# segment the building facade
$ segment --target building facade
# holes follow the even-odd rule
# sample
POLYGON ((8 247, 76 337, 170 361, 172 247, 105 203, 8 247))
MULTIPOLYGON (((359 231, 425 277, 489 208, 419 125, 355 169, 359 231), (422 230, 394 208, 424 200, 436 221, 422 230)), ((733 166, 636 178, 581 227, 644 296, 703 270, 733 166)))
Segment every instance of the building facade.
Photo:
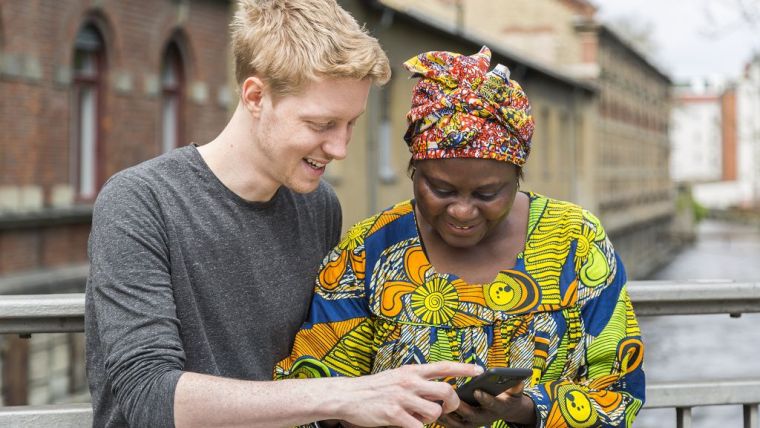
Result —
POLYGON ((229 17, 229 3, 222 1, 153 1, 79 0, 75 1, 34 0, 0 2, 0 90, 2 96, 0 152, 0 274, 15 273, 85 261, 88 209, 102 184, 113 173, 189 141, 204 142, 215 136, 224 124, 232 95, 227 80, 227 35, 225 30, 229 17), (20 215, 28 220, 13 223, 20 215), (56 227, 42 227, 55 222, 56 227))
MULTIPOLYGON (((229 83, 228 24, 231 10, 229 1, 191 0, 24 0, 0 0, 0 293, 32 293, 82 291, 87 259, 86 250, 93 202, 98 191, 111 174, 188 142, 206 142, 223 128, 233 96, 229 83)), ((29 340, 8 336, 1 339, 3 404, 44 404, 85 389, 81 335, 36 335, 29 340)))
MULTIPOLYGON (((114 173, 179 145, 208 142, 223 128, 234 97, 227 41, 231 2, 202 0, 75 0, 64 5, 55 0, 0 1, 0 55, 2 59, 0 132, 0 293, 31 293, 80 291, 87 270, 86 245, 93 199, 105 180, 114 173)), ((529 94, 538 122, 524 188, 563 199, 593 202, 591 187, 595 172, 591 164, 597 91, 592 84, 524 56, 504 46, 493 45, 475 33, 463 32, 428 16, 415 14, 375 1, 346 0, 339 2, 379 39, 391 61, 394 76, 387 86, 372 90, 365 115, 356 124, 348 158, 329 166, 327 174, 343 205, 344 229, 381 209, 413 195, 407 169, 410 155, 403 140, 414 81, 400 64, 412 56, 428 50, 447 50, 474 54, 486 43, 493 49, 493 64, 504 63, 529 94)), ((81 335, 33 335, 31 339, 2 338, 2 379, 4 404, 41 404, 70 399, 70 395, 85 391, 81 335)))
MULTIPOLYGON (((710 194, 716 189, 732 186, 730 177, 736 177, 736 152, 733 153, 733 161, 726 148, 736 146, 736 140, 729 141, 725 138, 735 135, 723 130, 730 127, 736 118, 730 114, 736 110, 726 107, 735 105, 735 98, 733 89, 726 89, 724 84, 717 82, 713 83, 702 80, 696 80, 688 85, 679 85, 675 87, 673 108, 671 118, 671 177, 677 183, 690 188, 697 197, 697 201, 706 206, 712 206, 710 194), (707 195, 699 194, 705 190, 707 195)), ((720 201, 728 201, 718 192, 714 192, 720 201)))
POLYGON ((760 210, 760 53, 754 56, 748 63, 743 74, 740 78, 737 85, 737 103, 738 153, 739 162, 738 167, 738 179, 742 184, 743 198, 737 203, 741 207, 751 208, 755 210, 760 210))
POLYGON ((694 199, 707 208, 719 209, 760 210, 760 54, 749 61, 740 77, 727 88, 721 92, 719 97, 720 111, 720 138, 713 144, 720 150, 720 158, 716 165, 720 170, 720 177, 709 182, 697 181, 692 183, 694 199))
POLYGON ((522 85, 530 99, 534 111, 538 116, 531 156, 524 169, 526 180, 523 188, 562 199, 581 200, 585 197, 583 183, 592 180, 592 169, 585 166, 591 140, 595 91, 593 85, 532 60, 507 47, 493 44, 474 32, 462 31, 454 26, 426 13, 418 13, 404 6, 378 1, 355 1, 339 1, 379 39, 391 62, 393 77, 385 87, 372 90, 366 114, 357 124, 347 159, 336 164, 328 174, 343 204, 345 228, 385 207, 412 197, 412 185, 407 173, 410 155, 402 138, 407 128, 405 116, 411 105, 411 91, 416 82, 402 66, 404 61, 422 52, 433 50, 445 50, 469 54, 476 53, 485 44, 493 51, 492 66, 501 63, 510 68, 512 77, 522 85))
MULTIPOLYGON (((583 147, 572 162, 563 162, 556 173, 570 179, 576 189, 569 198, 599 215, 627 265, 630 277, 642 278, 667 261, 672 253, 671 230, 675 215, 674 188, 669 176, 669 157, 670 79, 644 56, 609 28, 595 20, 596 8, 587 0, 382 0, 407 11, 428 14, 462 32, 471 32, 494 44, 504 46, 553 70, 590 83, 597 88, 593 117, 587 124, 586 139, 575 148, 583 147), (586 175, 580 178, 576 171, 584 171, 586 175)), ((570 144, 562 133, 556 145, 548 144, 546 158, 537 161, 541 163, 562 155, 560 147, 570 144)), ((538 128, 557 119, 544 116, 540 107, 534 111, 538 128)), ((541 177, 528 173, 528 185, 541 177)), ((541 140, 539 131, 535 150, 540 150, 541 140)))
POLYGON ((723 117, 721 109, 722 90, 712 87, 704 87, 697 89, 691 86, 676 87, 673 110, 671 116, 672 129, 671 138, 672 143, 670 165, 671 177, 676 182, 690 185, 720 181, 723 174, 722 168, 723 154, 721 144, 723 117))
POLYGON ((586 49, 596 53, 584 55, 588 58, 596 57, 598 76, 592 77, 600 86, 600 99, 598 113, 596 143, 599 148, 596 164, 597 171, 596 188, 599 215, 604 219, 610 234, 627 263, 631 277, 640 278, 669 261, 674 255, 673 228, 676 214, 674 188, 669 171, 670 153, 669 126, 671 102, 670 93, 671 80, 608 28, 594 23, 578 25, 579 34, 586 40, 596 38, 596 42, 589 42, 586 49))

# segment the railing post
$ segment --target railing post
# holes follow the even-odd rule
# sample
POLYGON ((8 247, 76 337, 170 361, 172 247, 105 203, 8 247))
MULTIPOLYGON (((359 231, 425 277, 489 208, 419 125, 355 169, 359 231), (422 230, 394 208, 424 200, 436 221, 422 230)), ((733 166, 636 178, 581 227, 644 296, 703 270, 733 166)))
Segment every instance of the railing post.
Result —
POLYGON ((692 424, 691 407, 676 407, 676 418, 677 428, 691 428, 692 424))
POLYGON ((758 412, 758 406, 757 402, 752 404, 747 404, 743 405, 743 413, 744 421, 743 428, 760 428, 760 426, 758 423, 759 419, 758 412))

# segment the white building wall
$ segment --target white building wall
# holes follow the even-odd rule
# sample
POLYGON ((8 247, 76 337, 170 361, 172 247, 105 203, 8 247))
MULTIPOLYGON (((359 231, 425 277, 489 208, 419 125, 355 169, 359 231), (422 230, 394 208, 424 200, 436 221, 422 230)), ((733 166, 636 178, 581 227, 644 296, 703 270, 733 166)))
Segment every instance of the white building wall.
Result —
MULTIPOLYGON (((737 180, 706 183, 701 179, 702 183, 693 185, 693 195, 698 202, 709 208, 723 209, 733 207, 760 207, 760 56, 757 56, 748 66, 746 72, 736 81, 737 146, 737 180)), ((683 121, 695 119, 700 116, 693 111, 694 118, 679 118, 683 121)), ((698 126, 696 123, 688 126, 698 126)), ((684 113, 685 117, 690 114, 684 113)))
POLYGON ((672 123, 671 138, 672 149, 670 160, 671 179, 677 182, 710 182, 720 180, 722 174, 721 167, 722 163, 721 144, 721 111, 720 98, 716 96, 701 96, 697 99, 683 99, 676 101, 671 116, 672 123))
POLYGON ((739 160, 738 167, 738 177, 746 191, 741 196, 741 206, 758 206, 760 202, 760 56, 756 56, 749 65, 744 75, 740 78, 737 88, 737 125, 739 160))
POLYGON ((748 182, 736 181, 719 181, 721 182, 706 183, 695 185, 692 190, 693 198, 705 207, 715 209, 726 209, 737 206, 743 205, 747 195, 751 192, 751 188, 748 182))

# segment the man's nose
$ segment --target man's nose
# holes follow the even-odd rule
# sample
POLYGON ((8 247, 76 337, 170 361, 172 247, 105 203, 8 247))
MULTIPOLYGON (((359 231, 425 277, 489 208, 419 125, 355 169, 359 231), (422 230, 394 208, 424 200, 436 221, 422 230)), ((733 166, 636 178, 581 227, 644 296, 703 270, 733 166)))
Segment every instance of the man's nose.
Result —
POLYGON ((323 149, 328 156, 332 159, 341 160, 347 156, 347 147, 351 138, 351 128, 346 128, 341 130, 337 130, 329 136, 327 141, 323 145, 323 149))

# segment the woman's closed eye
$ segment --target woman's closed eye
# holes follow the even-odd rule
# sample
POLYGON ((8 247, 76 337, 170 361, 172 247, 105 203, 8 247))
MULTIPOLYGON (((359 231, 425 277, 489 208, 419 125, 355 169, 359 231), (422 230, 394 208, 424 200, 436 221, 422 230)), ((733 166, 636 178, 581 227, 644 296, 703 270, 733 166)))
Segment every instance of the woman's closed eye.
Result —
MULTIPOLYGON (((472 193, 472 197, 484 201, 490 201, 496 198, 499 192, 485 192, 477 191, 472 193)), ((442 188, 435 187, 431 187, 434 194, 439 197, 451 197, 458 193, 454 190, 442 188)))
POLYGON ((435 187, 431 187, 432 190, 434 194, 440 197, 449 197, 454 195, 455 191, 448 189, 439 188, 435 187))
POLYGON ((494 199, 495 199, 498 194, 498 192, 474 192, 473 195, 476 198, 483 201, 490 201, 494 199))

